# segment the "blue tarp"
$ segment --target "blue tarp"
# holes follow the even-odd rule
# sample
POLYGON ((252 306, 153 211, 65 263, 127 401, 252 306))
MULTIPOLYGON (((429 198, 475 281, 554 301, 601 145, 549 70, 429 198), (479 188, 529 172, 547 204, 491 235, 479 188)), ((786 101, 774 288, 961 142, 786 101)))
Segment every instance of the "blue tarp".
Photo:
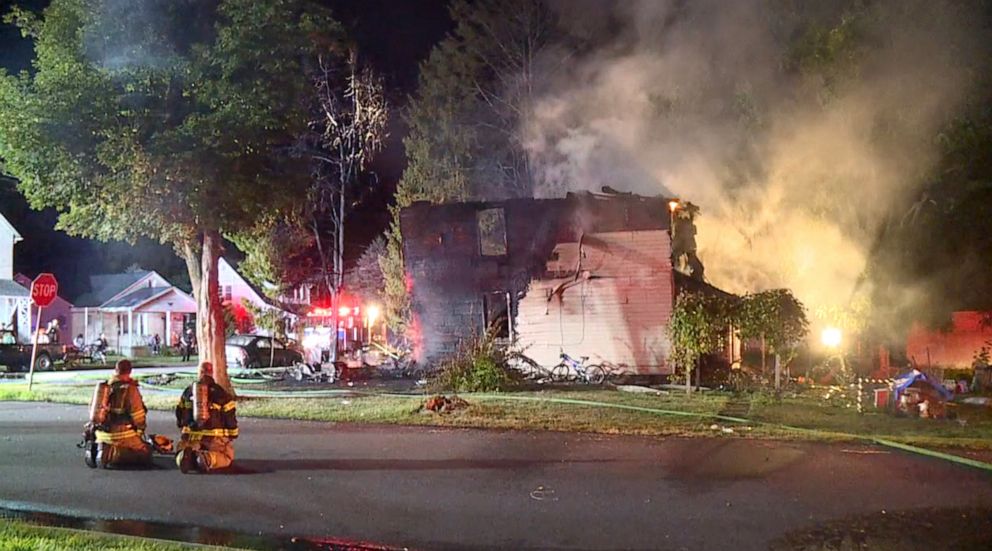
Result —
POLYGON ((898 403, 902 393, 914 383, 921 380, 927 383, 933 388, 946 400, 951 400, 953 397, 953 393, 944 387, 940 381, 935 381, 919 370, 914 369, 897 378, 894 382, 895 401, 898 403))

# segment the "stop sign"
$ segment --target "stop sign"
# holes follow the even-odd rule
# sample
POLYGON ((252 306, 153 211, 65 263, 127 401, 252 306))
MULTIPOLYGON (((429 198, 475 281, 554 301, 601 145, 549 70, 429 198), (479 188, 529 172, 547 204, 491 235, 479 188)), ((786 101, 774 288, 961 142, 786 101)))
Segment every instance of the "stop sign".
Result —
POLYGON ((33 280, 31 288, 31 297, 34 303, 40 307, 47 307, 53 302, 57 295, 58 285, 56 278, 51 273, 41 273, 33 280))

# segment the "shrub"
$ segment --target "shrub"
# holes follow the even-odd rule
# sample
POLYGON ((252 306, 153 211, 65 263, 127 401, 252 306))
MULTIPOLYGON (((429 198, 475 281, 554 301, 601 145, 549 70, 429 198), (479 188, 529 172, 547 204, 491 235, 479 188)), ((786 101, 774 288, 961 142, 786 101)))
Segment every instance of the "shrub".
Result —
POLYGON ((497 391, 506 389, 514 380, 513 372, 508 365, 508 355, 506 347, 496 336, 495 328, 491 328, 481 335, 476 335, 464 341, 456 353, 443 362, 431 377, 429 386, 432 391, 478 392, 497 391))

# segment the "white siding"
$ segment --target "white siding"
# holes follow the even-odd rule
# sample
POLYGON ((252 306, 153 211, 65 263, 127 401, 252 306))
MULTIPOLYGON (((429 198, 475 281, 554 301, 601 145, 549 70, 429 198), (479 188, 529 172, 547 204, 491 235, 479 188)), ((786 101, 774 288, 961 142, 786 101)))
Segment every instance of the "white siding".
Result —
POLYGON ((266 308, 268 307, 261 297, 231 265, 223 258, 221 257, 218 268, 219 290, 223 298, 227 301, 228 297, 232 305, 239 306, 243 304, 243 299, 247 299, 251 303, 258 308, 266 308))
POLYGON ((556 246, 557 260, 548 261, 548 272, 557 272, 565 277, 531 281, 526 296, 519 301, 516 321, 517 337, 526 354, 543 366, 549 367, 558 363, 560 350, 574 357, 589 356, 589 363, 609 363, 623 371, 651 374, 671 373, 666 361, 669 349, 669 342, 665 331, 671 315, 673 296, 673 284, 668 231, 637 231, 590 234, 583 239, 581 264, 582 276, 559 295, 551 296, 555 289, 574 280, 573 275, 580 251, 578 243, 563 243, 556 246))
POLYGON ((0 279, 9 280, 13 280, 13 251, 15 235, 10 225, 5 222, 0 214, 0 279))

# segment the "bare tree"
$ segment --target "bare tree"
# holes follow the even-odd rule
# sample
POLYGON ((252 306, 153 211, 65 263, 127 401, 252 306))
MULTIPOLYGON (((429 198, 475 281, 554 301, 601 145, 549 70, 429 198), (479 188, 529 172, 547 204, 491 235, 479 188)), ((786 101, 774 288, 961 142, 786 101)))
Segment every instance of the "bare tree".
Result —
POLYGON ((360 175, 367 167, 373 155, 381 149, 386 133, 388 110, 381 78, 370 69, 359 65, 356 53, 352 50, 342 58, 319 57, 314 79, 319 115, 310 124, 313 140, 311 154, 315 161, 313 197, 315 206, 311 222, 319 254, 324 282, 332 296, 333 322, 337 326, 338 301, 344 280, 345 223, 350 205, 349 199, 360 175))

